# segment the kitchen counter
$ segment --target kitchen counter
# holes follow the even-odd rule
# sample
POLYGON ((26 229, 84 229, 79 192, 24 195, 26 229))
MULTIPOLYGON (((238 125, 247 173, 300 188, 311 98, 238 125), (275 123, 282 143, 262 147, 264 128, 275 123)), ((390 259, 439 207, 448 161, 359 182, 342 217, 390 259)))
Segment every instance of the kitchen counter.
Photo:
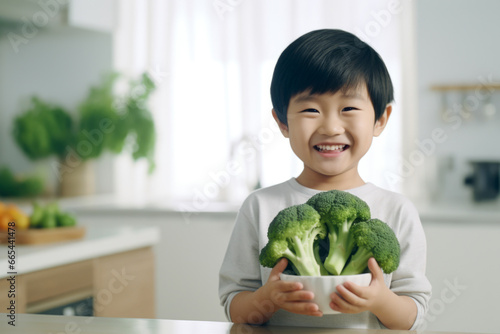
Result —
MULTIPOLYGON (((146 195, 141 197, 126 195, 99 194, 87 196, 56 198, 60 208, 76 213, 99 214, 103 215, 119 213, 134 213, 138 212, 143 213, 178 213, 187 212, 223 214, 236 214, 241 204, 242 203, 211 201, 197 203, 186 201, 172 201, 161 199, 148 199, 146 195)), ((30 213, 32 209, 32 200, 15 199, 11 199, 6 202, 11 202, 15 204, 24 211, 30 213)), ((39 199, 38 202, 44 204, 49 203, 55 199, 39 199)))
MULTIPOLYGON (((150 200, 143 198, 132 198, 115 195, 95 195, 84 197, 59 199, 60 207, 78 215, 99 216, 125 215, 130 216, 156 215, 183 216, 199 215, 234 218, 241 204, 211 201, 206 203, 175 202, 159 200, 150 200)), ((482 203, 475 203, 470 201, 454 202, 441 200, 432 203, 426 202, 413 201, 419 212, 422 221, 437 222, 462 222, 467 223, 476 222, 495 223, 500 221, 500 200, 482 203)), ((30 212, 31 203, 21 201, 17 203, 21 208, 30 212)))
POLYGON ((467 202, 463 203, 439 202, 431 204, 415 203, 420 215, 422 222, 450 222, 477 223, 481 222, 488 223, 496 223, 500 222, 500 205, 498 201, 493 202, 477 203, 467 202))
MULTIPOLYGON (((15 249, 16 253, 16 266, 15 271, 19 275, 67 264, 136 249, 153 245, 159 242, 160 238, 159 229, 154 227, 125 227, 119 228, 99 227, 87 227, 86 234, 83 239, 39 245, 16 245, 15 249)), ((7 257, 7 245, 3 243, 0 247, 0 278, 7 277, 8 268, 7 257)))
MULTIPOLYGON (((51 333, 58 333, 119 334, 130 334, 134 333, 147 334, 163 333, 174 334, 197 333, 226 334, 243 334, 247 333, 258 334, 297 334, 301 333, 314 334, 338 334, 342 333, 355 334, 394 334, 417 333, 413 331, 349 329, 302 328, 294 327, 262 326, 254 326, 224 322, 196 321, 174 320, 146 319, 111 318, 60 316, 17 314, 15 318, 15 328, 8 324, 9 318, 7 314, 1 314, 0 333, 15 332, 26 334, 51 333)), ((426 331, 418 333, 437 334, 446 334, 446 332, 431 332, 426 331)))
MULTIPOLYGON (((213 200, 209 201, 179 201, 143 196, 135 194, 98 194, 89 196, 59 198, 58 201, 61 208, 79 215, 96 216, 111 216, 115 215, 140 216, 146 215, 179 216, 200 215, 229 218, 234 218, 239 210, 241 203, 237 202, 226 202, 213 200)), ((431 201, 423 198, 415 199, 410 198, 417 208, 422 221, 437 222, 462 222, 467 223, 476 222, 495 223, 500 221, 500 198, 492 201, 478 202, 464 199, 452 201, 444 198, 431 201)), ((31 200, 10 200, 26 212, 31 212, 32 206, 31 200)), ((49 202, 53 199, 39 199, 41 203, 49 202)))

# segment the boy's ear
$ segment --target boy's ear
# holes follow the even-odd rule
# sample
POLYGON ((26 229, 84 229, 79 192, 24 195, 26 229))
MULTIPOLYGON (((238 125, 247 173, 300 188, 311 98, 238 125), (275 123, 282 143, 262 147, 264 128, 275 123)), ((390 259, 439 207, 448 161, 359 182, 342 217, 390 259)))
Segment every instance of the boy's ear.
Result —
POLYGON ((279 119, 274 109, 273 108, 272 113, 273 117, 278 125, 281 132, 285 138, 288 138, 289 136, 288 129, 287 125, 283 124, 279 119))
POLYGON ((379 119, 375 122, 374 131, 374 136, 377 137, 382 133, 386 126, 390 116, 392 112, 392 106, 388 103, 384 112, 379 119))

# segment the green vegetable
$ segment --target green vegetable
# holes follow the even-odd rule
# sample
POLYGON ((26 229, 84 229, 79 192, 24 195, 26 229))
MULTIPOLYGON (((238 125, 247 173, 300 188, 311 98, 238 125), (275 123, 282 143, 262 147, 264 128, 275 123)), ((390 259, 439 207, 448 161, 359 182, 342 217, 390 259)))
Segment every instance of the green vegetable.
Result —
POLYGON ((54 202, 49 204, 45 207, 45 210, 44 217, 41 223, 41 227, 44 228, 53 228, 57 227, 57 215, 59 211, 58 203, 54 202))
POLYGON ((261 251, 259 259, 261 264, 266 267, 273 267, 278 262, 280 258, 285 257, 289 260, 293 268, 299 275, 310 276, 317 276, 321 275, 321 268, 315 257, 314 246, 316 239, 326 237, 326 228, 320 221, 320 216, 312 207, 306 204, 302 204, 286 208, 278 213, 269 226, 268 233, 269 242, 261 251))
POLYGON ((323 239, 318 239, 314 245, 314 253, 316 262, 320 265, 320 271, 321 275, 327 275, 331 274, 325 269, 324 262, 328 254, 329 246, 328 241, 323 239))
POLYGON ((367 262, 370 257, 374 257, 381 268, 385 273, 391 273, 399 267, 400 251, 400 246, 397 238, 392 229, 385 223, 377 219, 372 219, 365 222, 361 222, 353 226, 351 230, 354 240, 357 246, 357 250, 352 256, 349 262, 342 272, 342 275, 353 275, 363 273, 367 268, 367 262))
POLYGON ((71 214, 67 212, 61 211, 57 202, 53 202, 43 206, 35 202, 33 205, 33 211, 30 217, 30 226, 33 228, 47 228, 76 226, 76 221, 75 217, 71 214))
POLYGON ((57 222, 56 217, 54 214, 46 213, 42 222, 41 225, 42 228, 53 228, 57 227, 57 222))
POLYGON ((332 275, 340 275, 354 247, 354 243, 350 231, 351 226, 357 222, 370 219, 370 210, 367 204, 359 198, 347 192, 336 190, 319 193, 310 198, 307 203, 317 210, 321 217, 321 221, 328 227, 329 248, 329 252, 327 257, 324 262, 324 266, 332 275))
POLYGON ((60 212, 57 216, 57 225, 63 227, 67 227, 76 225, 76 220, 71 214, 64 212, 60 212))
POLYGON ((399 267, 400 246, 396 236, 390 226, 378 219, 372 219, 368 205, 361 199, 347 192, 335 190, 320 193, 312 197, 304 204, 291 206, 280 211, 270 224, 268 230, 268 242, 260 253, 259 260, 262 266, 273 268, 282 256, 288 258, 292 274, 308 276, 333 275, 351 275, 360 274, 366 271, 369 257, 374 257, 385 273, 391 273, 399 267))
POLYGON ((41 227, 43 219, 45 214, 44 210, 38 203, 34 203, 33 206, 33 211, 30 217, 30 227, 34 228, 41 227))

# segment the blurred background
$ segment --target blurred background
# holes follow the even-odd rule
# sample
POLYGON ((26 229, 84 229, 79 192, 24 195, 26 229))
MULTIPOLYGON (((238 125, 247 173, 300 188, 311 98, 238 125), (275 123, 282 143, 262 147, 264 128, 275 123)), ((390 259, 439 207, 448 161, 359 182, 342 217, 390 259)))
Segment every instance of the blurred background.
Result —
MULTIPOLYGON (((489 262, 500 250, 498 246, 500 211, 499 199, 500 151, 495 147, 500 123, 500 46, 499 2, 494 0, 342 1, 149 0, 85 0, 0 0, 0 197, 4 203, 13 203, 30 215, 34 199, 43 203, 56 201, 61 209, 73 213, 78 225, 89 229, 84 240, 107 230, 153 228, 157 237, 145 243, 154 250, 154 293, 146 302, 155 305, 152 317, 178 319, 225 320, 217 298, 218 271, 239 205, 251 191, 284 181, 299 174, 302 168, 272 119, 269 88, 274 65, 282 50, 299 36, 313 29, 336 28, 352 32, 377 50, 387 65, 395 87, 395 100, 390 123, 359 166, 364 180, 406 195, 418 206, 428 239, 428 274, 435 290, 426 325, 432 330, 492 332, 498 329, 491 316, 500 291, 494 278, 500 269, 489 262)), ((49 251, 67 243, 20 249, 28 255, 38 251, 49 251)))

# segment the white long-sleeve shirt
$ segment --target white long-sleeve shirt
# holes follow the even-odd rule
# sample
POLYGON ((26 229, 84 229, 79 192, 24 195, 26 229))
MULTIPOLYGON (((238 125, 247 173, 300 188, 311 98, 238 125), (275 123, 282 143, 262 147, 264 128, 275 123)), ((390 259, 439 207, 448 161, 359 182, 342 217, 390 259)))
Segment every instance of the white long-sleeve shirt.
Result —
MULTIPOLYGON (((245 200, 238 213, 230 241, 220 270, 219 285, 219 296, 227 317, 231 321, 229 310, 230 304, 235 295, 243 291, 254 291, 267 282, 271 269, 262 267, 259 262, 260 251, 268 242, 267 234, 268 226, 278 212, 287 207, 304 203, 311 197, 321 191, 302 186, 292 177, 287 181, 277 185, 255 191, 245 200)), ((417 305, 418 313, 412 329, 417 329, 423 320, 431 294, 431 286, 425 275, 426 261, 426 240, 417 210, 411 202, 402 195, 382 189, 370 183, 346 191, 364 200, 369 205, 372 218, 377 218, 387 223, 395 232, 401 247, 400 263, 397 270, 390 274, 384 274, 385 283, 394 293, 411 297, 417 305)), ((333 314, 316 317, 295 314, 279 309, 267 323, 274 325, 340 328, 367 328, 376 329, 385 328, 375 315, 368 311, 356 314, 333 314)))

